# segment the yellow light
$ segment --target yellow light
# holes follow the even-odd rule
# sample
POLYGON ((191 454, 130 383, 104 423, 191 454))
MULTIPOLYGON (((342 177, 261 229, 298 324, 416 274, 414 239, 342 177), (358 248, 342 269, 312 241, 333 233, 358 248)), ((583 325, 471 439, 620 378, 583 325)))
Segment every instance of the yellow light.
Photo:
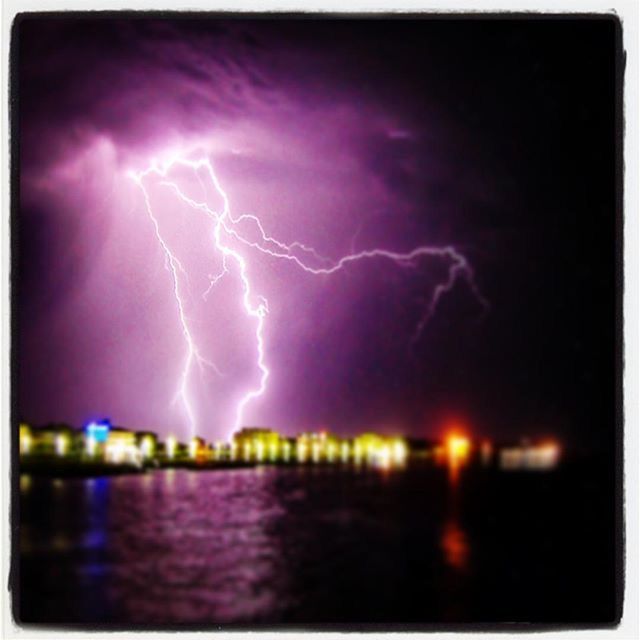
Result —
POLYGON ((32 480, 31 481, 31 476, 22 474, 20 477, 20 491, 25 492, 29 490, 31 486, 32 480))
POLYGON ((261 462, 264 458, 265 451, 263 450, 265 449, 264 444, 261 440, 259 440, 255 442, 256 455, 257 460, 261 462))
POLYGON ((198 451, 198 441, 195 437, 190 441, 189 450, 189 454, 192 459, 195 459, 197 455, 198 451))
POLYGON ((320 458, 320 444, 317 442, 313 442, 312 447, 312 458, 314 463, 315 463, 319 462, 320 458))
POLYGON ((349 457, 349 446, 348 442, 343 442, 341 446, 341 458, 343 462, 347 462, 349 457))
POLYGON ((166 448, 167 456, 169 460, 173 460, 175 456, 176 449, 177 443, 176 438, 172 436, 168 436, 166 443, 166 448))
POLYGON ((447 440, 447 450, 450 460, 455 461, 460 461, 465 459, 469 456, 471 444, 468 438, 456 435, 450 435, 447 440))
POLYGON ((307 447, 305 443, 303 442, 298 442, 297 447, 297 456, 298 460, 302 462, 306 461, 307 453, 307 447))
POLYGON ((31 450, 32 440, 31 436, 27 433, 20 434, 20 451, 24 454, 28 454, 31 450))
POLYGON ((141 446, 142 454, 144 458, 148 458, 152 457, 153 451, 153 439, 149 436, 145 436, 142 441, 141 446))
POLYGON ((69 438, 64 434, 57 434, 55 442, 56 452, 58 456, 64 456, 67 451, 69 443, 69 438))
POLYGON ((406 460, 408 453, 407 447, 404 441, 397 439, 393 442, 392 450, 393 452, 393 461, 397 464, 403 464, 406 460))
POLYGON ((251 456, 251 445, 248 441, 244 443, 243 452, 243 459, 246 461, 250 460, 251 456))
POLYGON ((382 446, 377 450, 377 454, 375 458, 376 464, 384 469, 388 469, 391 464, 391 450, 389 446, 382 446))
POLYGON ((289 461, 291 453, 291 444, 287 441, 286 440, 283 444, 283 456, 285 461, 289 461))

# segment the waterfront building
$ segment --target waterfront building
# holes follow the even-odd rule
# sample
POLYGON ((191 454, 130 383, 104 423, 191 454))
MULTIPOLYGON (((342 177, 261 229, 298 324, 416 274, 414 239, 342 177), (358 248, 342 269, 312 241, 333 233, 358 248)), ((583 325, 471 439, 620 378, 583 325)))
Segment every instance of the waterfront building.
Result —
POLYGON ((353 449, 353 453, 354 461, 358 463, 363 462, 371 463, 376 462, 384 448, 385 442, 385 437, 371 432, 366 432, 354 438, 353 449))
POLYGON ((31 453, 33 441, 32 433, 32 429, 28 424, 24 423, 20 423, 19 428, 19 450, 21 456, 28 455, 31 453))
POLYGON ((150 431, 137 431, 135 435, 136 439, 136 443, 142 456, 143 460, 147 461, 156 457, 158 444, 157 434, 150 431))
POLYGON ((195 436, 190 441, 188 451, 188 458, 197 462, 205 462, 209 460, 211 456, 211 451, 203 438, 195 436))
POLYGON ((119 427, 110 427, 103 449, 103 458, 105 462, 112 464, 129 464, 138 466, 142 463, 143 455, 138 446, 138 438, 135 432, 119 427))
POLYGON ((535 445, 531 444, 527 441, 523 441, 519 446, 505 447, 500 449, 499 456, 499 465, 502 470, 535 470, 544 471, 553 469, 558 465, 560 458, 560 447, 556 442, 546 441, 535 445))
POLYGON ((281 458, 281 454, 283 439, 277 431, 267 428, 247 427, 234 434, 232 440, 233 456, 245 461, 256 461, 258 462, 269 461, 275 462, 281 458))
POLYGON ((74 453, 76 449, 76 430, 65 424, 50 424, 39 427, 31 427, 23 423, 20 426, 20 451, 21 455, 25 455, 49 457, 65 457, 74 453))

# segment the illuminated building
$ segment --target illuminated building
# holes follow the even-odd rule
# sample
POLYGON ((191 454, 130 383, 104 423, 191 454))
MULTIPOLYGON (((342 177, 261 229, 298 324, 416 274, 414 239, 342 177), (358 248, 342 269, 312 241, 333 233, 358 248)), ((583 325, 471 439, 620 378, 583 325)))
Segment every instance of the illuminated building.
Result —
POLYGON ((519 446, 509 447, 502 448, 499 453, 499 465, 502 470, 537 470, 541 471, 550 470, 554 468, 558 465, 561 452, 560 447, 556 442, 548 441, 534 445, 524 442, 519 446))
POLYGON ((209 460, 210 456, 210 451, 207 446, 203 438, 199 437, 193 437, 189 443, 189 458, 197 462, 201 463, 209 460))
POLYGON ((108 431, 106 439, 104 443, 103 457, 104 461, 110 464, 126 464, 138 466, 142 463, 143 456, 138 446, 138 440, 136 434, 132 431, 117 427, 111 427, 108 431))
POLYGON ((373 461, 374 453, 380 449, 383 440, 382 437, 374 433, 365 433, 358 436, 354 439, 354 454, 356 458, 363 458, 367 462, 373 461))
POLYGON ((300 462, 327 463, 334 463, 339 461, 344 454, 343 441, 326 430, 316 432, 306 432, 299 435, 295 440, 296 459, 300 462))
POLYGON ((280 459, 283 439, 275 430, 265 428, 247 427, 234 434, 233 439, 233 445, 240 454, 241 458, 245 461, 253 461, 262 462, 269 461, 274 462, 280 459))
POLYGON ((402 465, 407 461, 409 450, 407 443, 401 438, 394 438, 391 444, 392 457, 393 461, 396 465, 402 465))
POLYGON ((111 428, 111 423, 106 419, 101 421, 93 421, 88 423, 85 427, 85 453, 91 458, 104 457, 106 444, 111 428))
POLYGON ((355 463, 365 462, 370 465, 385 469, 404 465, 408 457, 408 446, 405 440, 400 437, 393 437, 385 436, 369 432, 358 436, 354 439, 353 446, 353 455, 355 463))
POLYGON ((31 453, 33 440, 31 427, 25 423, 21 423, 19 426, 19 447, 20 455, 27 455, 31 453))
POLYGON ((170 434, 167 438, 165 443, 159 447, 164 453, 166 459, 170 461, 174 459, 176 455, 177 441, 175 437, 170 434))
POLYGON ((19 434, 20 454, 41 457, 65 457, 74 453, 77 439, 77 432, 69 426, 64 424, 52 424, 39 427, 31 427, 23 422, 20 426, 19 434))
POLYGON ((301 463, 305 463, 308 459, 310 454, 310 445, 311 443, 309 434, 300 434, 296 439, 296 458, 297 462, 301 463))
POLYGON ((66 434, 60 433, 56 435, 55 444, 56 453, 59 457, 63 457, 68 454, 71 442, 71 438, 66 434))
POLYGON ((228 446, 222 441, 217 441, 212 447, 212 457, 215 461, 219 461, 223 460, 230 459, 228 446))
POLYGON ((148 461, 155 458, 158 442, 156 434, 150 431, 138 431, 136 434, 136 442, 142 456, 143 460, 148 461))

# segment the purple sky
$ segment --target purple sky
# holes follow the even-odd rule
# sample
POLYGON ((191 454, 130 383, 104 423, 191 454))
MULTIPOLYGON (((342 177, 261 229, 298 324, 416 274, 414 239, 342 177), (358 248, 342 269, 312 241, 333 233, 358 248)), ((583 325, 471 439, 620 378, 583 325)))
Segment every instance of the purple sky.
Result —
MULTIPOLYGON (((233 215, 254 214, 267 233, 285 243, 302 242, 334 261, 349 253, 376 248, 405 253, 418 246, 455 246, 475 269, 478 285, 493 307, 487 316, 463 278, 443 300, 416 345, 410 340, 438 283, 446 280, 448 261, 429 257, 410 270, 383 260, 364 260, 329 276, 311 276, 290 263, 241 247, 254 294, 266 297, 270 309, 264 325, 265 359, 271 373, 265 394, 247 405, 243 423, 273 426, 289 433, 322 426, 345 432, 373 428, 426 435, 435 416, 456 412, 487 425, 504 387, 497 376, 486 389, 481 380, 495 353, 507 379, 518 364, 512 346, 486 344, 514 324, 501 317, 503 299, 518 297, 517 280, 494 280, 491 276, 543 263, 544 252, 526 265, 517 254, 535 235, 538 209, 525 203, 526 188, 513 163, 528 155, 511 134, 530 119, 505 99, 515 87, 502 85, 500 99, 475 87, 472 73, 463 74, 473 47, 452 46, 446 33, 430 38, 416 25, 385 30, 381 25, 245 22, 76 21, 26 20, 20 27, 18 72, 20 167, 19 415, 34 424, 57 419, 79 425, 94 417, 110 416, 115 423, 188 437, 189 429, 183 404, 174 400, 186 352, 171 276, 138 185, 128 176, 175 155, 209 159, 229 199, 233 215), (478 411, 488 401, 493 411, 478 411)), ((201 356, 213 361, 224 375, 194 367, 189 376, 189 393, 199 433, 210 439, 228 436, 239 398, 259 383, 254 321, 243 312, 239 277, 231 273, 203 295, 222 262, 212 243, 212 221, 180 201, 153 175, 145 182, 163 239, 184 267, 179 284, 188 325, 201 356)), ((170 176, 192 199, 203 200, 202 186, 192 171, 176 170, 170 176)), ((562 423, 569 411, 539 411, 535 402, 525 426, 530 427, 542 414, 562 423)), ((209 189, 207 202, 214 210, 221 203, 209 189)), ((527 86, 543 103, 546 89, 527 86)), ((254 227, 240 226, 247 238, 256 239, 254 227)), ((513 84, 518 76, 514 67, 506 81, 513 84)), ((526 397, 517 410, 531 410, 526 397)))

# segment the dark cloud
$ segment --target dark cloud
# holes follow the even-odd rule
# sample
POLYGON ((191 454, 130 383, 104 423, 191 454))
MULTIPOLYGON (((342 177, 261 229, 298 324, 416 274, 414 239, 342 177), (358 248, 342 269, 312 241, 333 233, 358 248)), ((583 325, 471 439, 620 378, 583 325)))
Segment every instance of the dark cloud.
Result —
MULTIPOLYGON (((607 441, 612 429, 614 190, 614 23, 610 21, 268 20, 41 18, 22 18, 14 44, 21 181, 19 284, 23 372, 38 367, 39 376, 21 375, 20 413, 27 420, 67 419, 78 423, 100 403, 121 422, 148 424, 168 432, 180 418, 169 408, 182 347, 161 253, 125 172, 168 150, 199 145, 213 158, 238 213, 257 212, 271 233, 290 242, 301 238, 335 259, 354 246, 408 250, 420 244, 452 243, 465 252, 493 309, 481 322, 470 290, 461 283, 443 301, 422 338, 408 354, 407 337, 445 265, 430 260, 409 276, 376 264, 355 268, 330 282, 314 281, 261 257, 251 258, 255 285, 270 298, 269 353, 274 366, 268 402, 259 403, 250 418, 293 429, 322 421, 347 430, 378 421, 420 434, 434 427, 434 417, 451 410, 466 412, 477 427, 493 433, 519 433, 549 422, 569 434, 590 433, 597 442, 607 441), (42 362, 66 362, 70 372, 52 384, 53 366, 42 362), (83 383, 96 359, 104 364, 97 381, 83 383), (86 336, 70 345, 69 326, 86 336), (48 342, 37 341, 50 324, 48 342), (588 398, 604 397, 596 408, 588 398)), ((252 343, 241 336, 247 327, 233 315, 235 290, 227 283, 205 306, 190 303, 194 324, 211 350, 222 353, 237 376, 252 378, 252 343)), ((187 264, 192 260, 193 301, 215 264, 202 239, 209 236, 158 188, 155 195, 187 264)), ((229 378, 198 381, 201 415, 218 434, 225 399, 239 393, 229 378)))

